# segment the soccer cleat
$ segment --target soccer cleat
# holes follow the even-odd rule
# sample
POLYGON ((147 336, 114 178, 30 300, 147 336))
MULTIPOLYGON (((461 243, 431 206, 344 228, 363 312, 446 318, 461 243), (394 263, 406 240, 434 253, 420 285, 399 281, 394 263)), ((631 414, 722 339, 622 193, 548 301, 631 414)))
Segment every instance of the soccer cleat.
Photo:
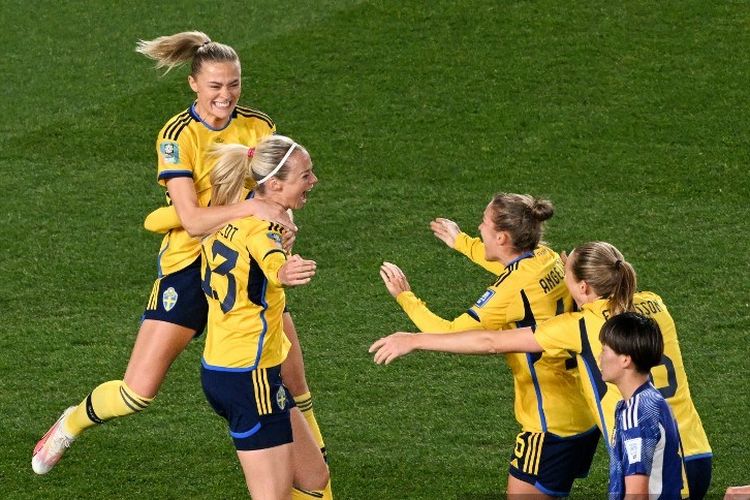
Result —
POLYGON ((51 470, 62 457, 66 450, 76 438, 68 435, 62 430, 62 423, 67 417, 76 407, 72 406, 65 410, 60 417, 35 446, 32 459, 32 469, 37 474, 45 474, 51 470))

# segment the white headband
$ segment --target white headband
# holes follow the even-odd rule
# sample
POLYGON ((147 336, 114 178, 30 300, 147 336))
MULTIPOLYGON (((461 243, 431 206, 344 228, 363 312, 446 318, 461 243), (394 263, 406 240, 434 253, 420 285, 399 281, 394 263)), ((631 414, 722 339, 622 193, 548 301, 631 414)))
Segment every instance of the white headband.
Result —
POLYGON ((261 185, 276 174, 277 174, 280 169, 284 164, 291 154, 297 145, 294 141, 284 156, 274 169, 268 174, 264 177, 256 182, 257 185, 261 185))

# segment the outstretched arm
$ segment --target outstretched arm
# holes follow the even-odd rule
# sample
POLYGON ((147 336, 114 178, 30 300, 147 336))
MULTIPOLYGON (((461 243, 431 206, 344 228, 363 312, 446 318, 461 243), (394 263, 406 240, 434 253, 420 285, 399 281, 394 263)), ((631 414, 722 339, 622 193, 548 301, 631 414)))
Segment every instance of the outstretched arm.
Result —
POLYGON ((496 276, 501 274, 504 269, 502 263, 489 261, 485 259, 484 245, 480 238, 473 238, 461 231, 460 227, 453 221, 445 218, 437 218, 430 222, 430 227, 436 237, 442 241, 449 247, 463 254, 476 264, 482 267, 496 276))
POLYGON ((465 313, 451 321, 443 318, 432 312, 422 300, 412 293, 407 279, 402 270, 396 265, 385 261, 380 267, 380 274, 388 291, 396 300, 420 331, 449 332, 471 330, 482 326, 477 318, 465 313))
POLYGON ((434 334, 430 333, 416 334, 398 332, 378 340, 370 346, 369 352, 374 354, 374 361, 378 364, 388 364, 397 358, 405 355, 415 350, 424 350, 464 354, 500 354, 512 352, 543 352, 542 348, 534 338, 533 331, 528 327, 505 331, 483 330, 478 330, 446 334, 434 334))

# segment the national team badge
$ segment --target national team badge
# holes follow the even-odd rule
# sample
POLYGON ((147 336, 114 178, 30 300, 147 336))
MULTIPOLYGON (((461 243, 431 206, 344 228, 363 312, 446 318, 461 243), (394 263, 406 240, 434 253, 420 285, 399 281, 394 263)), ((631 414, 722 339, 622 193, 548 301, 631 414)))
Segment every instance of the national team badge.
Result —
POLYGON ((488 289, 476 302, 476 306, 480 308, 484 306, 491 298, 495 293, 495 291, 491 290, 488 289))
POLYGON ((164 291, 162 295, 162 300, 163 306, 166 311, 170 311, 176 304, 178 299, 178 295, 173 287, 170 287, 164 291))
POLYGON ((159 147, 163 163, 168 164, 178 164, 180 160, 179 159, 179 147, 177 143, 171 142, 162 142, 159 147))
POLYGON ((287 404, 287 400, 286 393, 283 386, 280 386, 278 391, 277 392, 276 397, 276 401, 278 406, 280 410, 284 410, 287 404))

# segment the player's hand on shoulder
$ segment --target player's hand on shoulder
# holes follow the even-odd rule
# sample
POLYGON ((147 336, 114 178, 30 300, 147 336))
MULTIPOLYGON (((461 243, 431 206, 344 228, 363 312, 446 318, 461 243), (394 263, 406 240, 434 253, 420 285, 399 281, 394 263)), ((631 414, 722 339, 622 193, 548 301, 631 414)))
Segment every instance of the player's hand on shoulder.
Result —
POLYGON ((290 287, 304 285, 310 282, 316 271, 316 261, 304 259, 298 255, 293 255, 283 264, 278 273, 278 278, 282 285, 290 287))
POLYGON ((255 198, 242 201, 247 212, 247 215, 251 215, 257 218, 282 225, 287 231, 284 232, 296 233, 298 229, 292 220, 291 215, 291 211, 288 211, 278 204, 262 200, 255 198))
POLYGON ((380 274, 389 293, 395 298, 401 293, 407 291, 411 291, 410 286, 406 277, 402 270, 396 265, 389 262, 383 262, 380 268, 380 274))
POLYGON ((389 364, 397 358, 408 354, 414 350, 414 341, 416 334, 404 332, 396 332, 386 337, 380 338, 371 345, 368 352, 374 354, 374 362, 377 364, 389 364))
POLYGON ((444 218, 437 218, 430 222, 430 227, 434 235, 449 247, 455 249, 456 239, 461 230, 459 226, 454 221, 444 218))

